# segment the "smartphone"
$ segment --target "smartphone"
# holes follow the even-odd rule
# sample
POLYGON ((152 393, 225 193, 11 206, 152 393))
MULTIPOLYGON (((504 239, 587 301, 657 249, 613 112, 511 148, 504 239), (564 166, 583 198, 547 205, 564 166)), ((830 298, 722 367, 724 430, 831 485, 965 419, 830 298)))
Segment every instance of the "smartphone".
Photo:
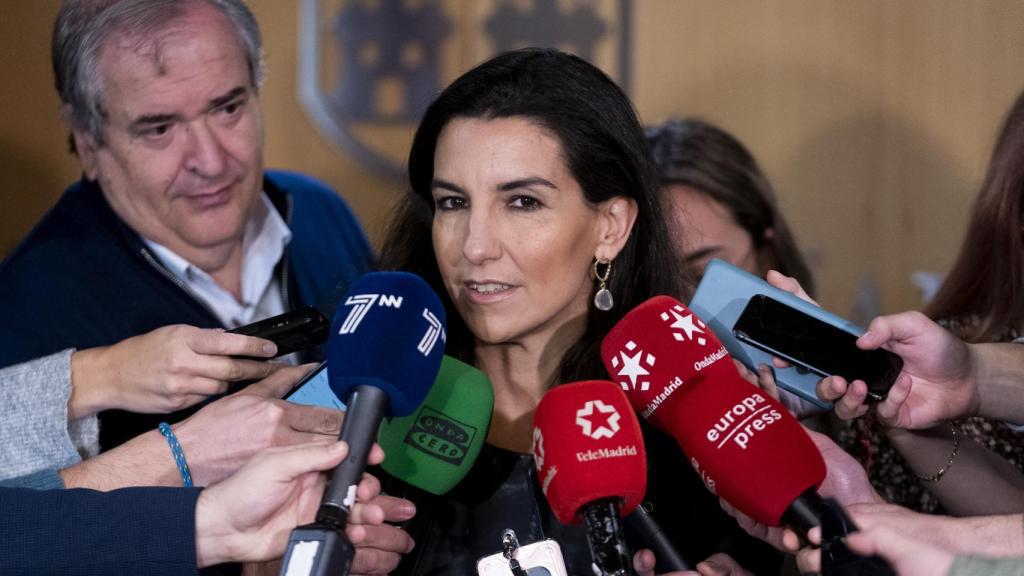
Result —
POLYGON ((883 401, 902 368, 904 361, 897 355, 884 349, 862 350, 855 345, 858 335, 829 324, 765 295, 752 296, 733 327, 733 333, 737 339, 796 365, 801 366, 821 376, 839 375, 851 382, 859 378, 867 384, 869 401, 883 401))
POLYGON ((331 326, 328 321, 315 307, 308 306, 230 330, 228 332, 263 338, 272 341, 277 345, 277 356, 283 355, 312 348, 326 341, 331 326))
POLYGON ((346 406, 333 392, 329 385, 327 365, 325 361, 299 381, 288 395, 284 399, 297 404, 325 407, 345 411, 346 406))
MULTIPOLYGON (((771 365, 772 355, 756 347, 740 341, 733 334, 733 326, 751 297, 757 294, 765 294, 830 324, 851 332, 860 333, 860 329, 848 321, 794 295, 770 285, 763 279, 719 259, 714 259, 707 266, 689 306, 712 330, 722 342, 731 356, 755 372, 758 366, 764 364, 771 365)), ((816 397, 816 386, 821 377, 801 366, 795 365, 788 368, 774 368, 775 379, 779 388, 823 410, 829 410, 832 405, 816 397)))

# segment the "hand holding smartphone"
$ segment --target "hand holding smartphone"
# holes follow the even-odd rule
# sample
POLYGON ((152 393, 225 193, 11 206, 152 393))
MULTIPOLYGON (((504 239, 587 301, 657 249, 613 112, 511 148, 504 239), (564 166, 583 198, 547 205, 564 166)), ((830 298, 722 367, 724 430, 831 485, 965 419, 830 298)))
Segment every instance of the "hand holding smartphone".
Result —
POLYGON ((903 361, 898 355, 883 349, 862 350, 856 346, 857 335, 814 317, 763 294, 752 296, 733 327, 733 333, 738 340, 824 377, 838 375, 850 382, 860 379, 868 385, 868 401, 878 402, 884 399, 902 369, 903 361))

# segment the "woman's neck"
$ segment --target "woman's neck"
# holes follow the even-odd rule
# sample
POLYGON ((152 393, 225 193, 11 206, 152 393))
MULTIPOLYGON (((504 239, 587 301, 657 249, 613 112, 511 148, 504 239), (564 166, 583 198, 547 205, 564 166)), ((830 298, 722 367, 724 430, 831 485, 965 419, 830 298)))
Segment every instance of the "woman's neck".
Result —
POLYGON ((557 382, 564 354, 579 337, 577 330, 569 330, 544 342, 524 343, 476 344, 475 353, 476 366, 487 375, 494 387, 495 403, 488 438, 489 443, 498 447, 522 453, 530 453, 532 446, 532 424, 534 413, 539 402, 548 389, 557 382), (569 338, 567 332, 577 332, 569 338))

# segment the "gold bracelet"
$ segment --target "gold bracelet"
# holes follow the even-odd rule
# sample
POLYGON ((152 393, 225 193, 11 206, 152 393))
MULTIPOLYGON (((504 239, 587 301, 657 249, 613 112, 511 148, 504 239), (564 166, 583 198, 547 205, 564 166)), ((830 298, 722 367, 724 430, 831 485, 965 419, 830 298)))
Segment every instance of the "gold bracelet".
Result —
POLYGON ((953 447, 946 463, 936 472, 929 476, 916 476, 920 481, 927 482, 938 482, 952 466, 957 456, 960 444, 958 429, 955 423, 950 422, 950 426, 952 434, 953 447))

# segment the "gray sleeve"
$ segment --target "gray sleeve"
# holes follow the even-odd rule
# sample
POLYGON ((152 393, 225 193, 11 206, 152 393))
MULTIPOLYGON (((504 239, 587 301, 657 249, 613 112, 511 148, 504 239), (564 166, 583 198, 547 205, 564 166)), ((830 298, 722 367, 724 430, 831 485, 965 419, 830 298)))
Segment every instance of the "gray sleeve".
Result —
POLYGON ((8 479, 0 480, 0 488, 27 488, 39 490, 49 490, 64 489, 65 485, 56 468, 36 471, 26 475, 8 479))
POLYGON ((95 416, 68 423, 67 405, 71 392, 71 349, 0 370, 0 404, 3 408, 3 417, 0 421, 0 480, 21 476, 40 470, 64 468, 80 461, 79 448, 86 454, 93 454, 98 443, 98 428, 95 416))
POLYGON ((992 558, 969 555, 957 555, 949 571, 947 576, 1024 576, 1024 557, 992 558))

